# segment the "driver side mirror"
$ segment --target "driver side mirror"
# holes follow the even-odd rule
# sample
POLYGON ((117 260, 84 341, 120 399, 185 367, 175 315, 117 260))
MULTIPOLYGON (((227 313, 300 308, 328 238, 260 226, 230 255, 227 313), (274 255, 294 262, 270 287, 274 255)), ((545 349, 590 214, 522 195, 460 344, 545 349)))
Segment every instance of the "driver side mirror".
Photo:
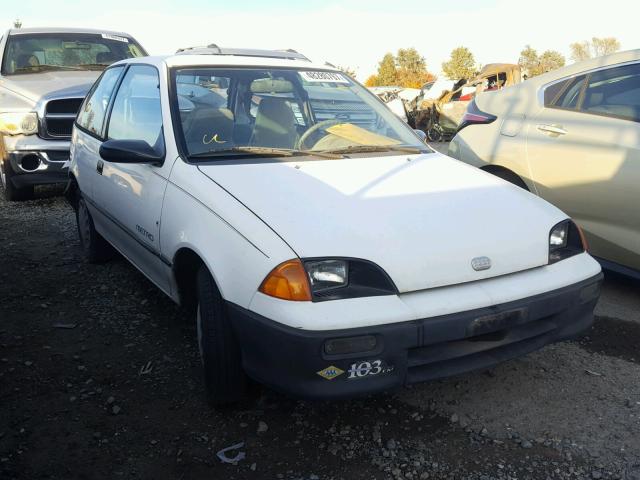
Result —
POLYGON ((424 131, 417 129, 413 129, 414 133, 421 139, 423 143, 427 143, 427 135, 424 131))
POLYGON ((164 152, 159 153, 150 145, 146 141, 140 140, 117 140, 111 139, 106 141, 100 146, 99 153, 101 158, 112 163, 151 164, 160 164, 164 159, 164 152))

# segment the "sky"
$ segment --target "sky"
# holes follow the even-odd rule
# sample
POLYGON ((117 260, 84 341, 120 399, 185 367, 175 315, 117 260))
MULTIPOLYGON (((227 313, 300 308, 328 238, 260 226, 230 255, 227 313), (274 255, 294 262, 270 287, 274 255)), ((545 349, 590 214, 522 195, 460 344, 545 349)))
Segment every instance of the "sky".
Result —
POLYGON ((573 0, 538 0, 534 1, 502 0, 463 0, 451 1, 411 0, 393 2, 388 0, 237 0, 233 1, 201 0, 87 0, 81 1, 53 0, 0 0, 0 27, 10 28, 16 18, 20 18, 24 27, 88 27, 128 32, 152 54, 174 53, 177 48, 214 43, 220 46, 275 49, 292 48, 319 62, 327 62, 355 70, 358 80, 363 81, 376 70, 377 64, 386 52, 395 52, 400 48, 414 47, 425 57, 428 69, 437 74, 453 48, 464 45, 473 52, 478 63, 517 62, 520 50, 529 44, 540 52, 549 49, 558 50, 569 59, 569 44, 594 37, 616 36, 624 49, 640 48, 637 22, 638 0, 577 1, 573 0))

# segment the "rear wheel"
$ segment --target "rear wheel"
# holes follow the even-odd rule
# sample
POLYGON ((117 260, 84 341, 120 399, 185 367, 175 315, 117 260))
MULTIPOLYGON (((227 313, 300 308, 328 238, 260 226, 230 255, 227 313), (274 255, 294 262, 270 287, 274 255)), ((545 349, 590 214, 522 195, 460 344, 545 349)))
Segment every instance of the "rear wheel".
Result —
POLYGON ((14 186, 11 180, 14 174, 10 166, 5 165, 5 161, 0 161, 0 178, 4 191, 4 198, 8 201, 18 201, 32 199, 34 195, 34 188, 32 185, 18 188, 14 186))
POLYGON ((225 303, 211 275, 206 267, 202 266, 199 270, 197 280, 198 296, 197 319, 198 344, 204 369, 206 391, 209 402, 214 406, 222 406, 238 402, 244 399, 248 393, 249 382, 242 366, 241 348, 232 327, 225 303))
POLYGON ((76 212, 77 227, 82 248, 86 259, 91 263, 102 263, 109 260, 113 257, 113 247, 96 231, 93 220, 87 206, 85 199, 80 194, 78 201, 76 212))

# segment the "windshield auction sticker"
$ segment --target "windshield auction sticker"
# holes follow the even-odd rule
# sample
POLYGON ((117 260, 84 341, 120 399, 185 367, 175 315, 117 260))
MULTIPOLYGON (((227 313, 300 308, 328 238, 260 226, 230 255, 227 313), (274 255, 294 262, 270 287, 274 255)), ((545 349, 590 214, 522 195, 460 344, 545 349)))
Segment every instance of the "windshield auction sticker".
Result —
POLYGON ((116 36, 118 35, 105 34, 101 34, 102 38, 113 40, 121 42, 128 43, 128 39, 126 37, 116 36))
POLYGON ((324 82, 343 83, 347 84, 351 82, 343 75, 339 73, 335 72, 321 71, 302 71, 298 72, 302 79, 308 82, 324 82))

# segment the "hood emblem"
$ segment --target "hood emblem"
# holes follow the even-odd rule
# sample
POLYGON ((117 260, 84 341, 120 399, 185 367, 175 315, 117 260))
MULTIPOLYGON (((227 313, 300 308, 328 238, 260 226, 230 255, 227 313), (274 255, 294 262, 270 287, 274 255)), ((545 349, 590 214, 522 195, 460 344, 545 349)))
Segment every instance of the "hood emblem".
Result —
POLYGON ((480 256, 482 257, 476 257, 471 260, 471 264, 472 268, 476 271, 480 271, 490 269, 491 267, 491 259, 485 256, 480 256))

